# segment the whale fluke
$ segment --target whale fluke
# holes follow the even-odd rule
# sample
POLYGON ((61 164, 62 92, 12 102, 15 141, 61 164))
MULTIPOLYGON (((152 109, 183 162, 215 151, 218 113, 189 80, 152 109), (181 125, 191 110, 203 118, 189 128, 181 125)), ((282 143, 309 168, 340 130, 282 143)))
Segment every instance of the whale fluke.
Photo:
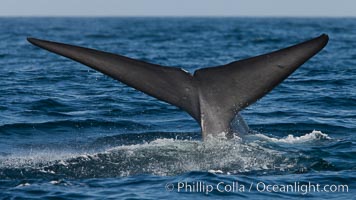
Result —
POLYGON ((28 41, 35 45, 55 53, 69 58, 88 66, 132 87, 156 98, 174 105, 188 112, 200 125, 202 129, 202 135, 205 140, 208 135, 215 135, 225 132, 228 137, 232 136, 231 122, 239 111, 258 100, 274 88, 310 58, 320 51, 328 43, 328 36, 324 34, 318 37, 290 47, 262 55, 230 63, 225 65, 200 69, 195 71, 193 75, 179 68, 169 67, 148 63, 119 55, 87 48, 32 38, 28 38, 28 41))

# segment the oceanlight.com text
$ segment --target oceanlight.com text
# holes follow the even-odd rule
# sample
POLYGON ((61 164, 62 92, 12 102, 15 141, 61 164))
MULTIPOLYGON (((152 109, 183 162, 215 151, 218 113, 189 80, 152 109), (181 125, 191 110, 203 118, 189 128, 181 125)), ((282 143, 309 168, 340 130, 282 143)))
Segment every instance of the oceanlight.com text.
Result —
POLYGON ((323 184, 307 182, 298 182, 298 181, 288 184, 272 184, 260 181, 261 182, 241 183, 237 181, 231 182, 219 182, 215 184, 209 183, 202 181, 195 181, 191 182, 183 181, 182 182, 168 183, 164 186, 167 191, 174 191, 180 193, 203 193, 208 194, 212 192, 231 193, 259 192, 276 193, 299 193, 304 195, 310 193, 339 193, 349 192, 349 188, 347 184, 323 184))

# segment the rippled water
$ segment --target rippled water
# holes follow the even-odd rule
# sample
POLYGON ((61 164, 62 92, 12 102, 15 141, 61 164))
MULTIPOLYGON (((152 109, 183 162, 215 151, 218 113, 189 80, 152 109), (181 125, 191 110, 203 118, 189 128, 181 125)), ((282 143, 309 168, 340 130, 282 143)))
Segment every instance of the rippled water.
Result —
POLYGON ((252 199, 299 198, 307 197, 349 199, 355 196, 356 164, 355 140, 356 124, 356 69, 356 20, 352 18, 329 19, 277 18, 0 18, 0 76, 0 198, 28 198, 50 199, 56 197, 64 199, 130 199, 180 199, 248 197, 252 199), (256 134, 230 140, 220 138, 207 142, 201 142, 199 126, 189 115, 175 107, 159 101, 79 64, 32 46, 25 39, 30 36, 100 49, 158 64, 183 68, 191 72, 199 68, 224 64, 236 60, 268 52, 315 37, 325 32, 331 37, 328 46, 265 97, 241 113, 256 134), (305 192, 301 186, 306 184, 335 185, 348 185, 348 192, 336 191, 305 192), (281 186, 295 184, 301 190, 290 192, 272 192, 262 191, 262 183, 281 186), (226 185, 238 182, 238 191, 221 191, 224 187, 215 188, 221 181, 226 185), (194 191, 184 187, 177 189, 184 184, 189 185, 194 191), (210 192, 199 190, 214 187, 210 192))

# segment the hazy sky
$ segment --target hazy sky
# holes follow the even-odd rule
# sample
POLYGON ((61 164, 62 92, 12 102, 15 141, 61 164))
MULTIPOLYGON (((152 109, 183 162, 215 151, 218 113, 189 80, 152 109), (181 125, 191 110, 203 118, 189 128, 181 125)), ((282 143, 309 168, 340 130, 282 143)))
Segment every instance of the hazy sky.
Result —
POLYGON ((0 0, 0 16, 329 16, 333 17, 348 16, 356 16, 356 0, 0 0))

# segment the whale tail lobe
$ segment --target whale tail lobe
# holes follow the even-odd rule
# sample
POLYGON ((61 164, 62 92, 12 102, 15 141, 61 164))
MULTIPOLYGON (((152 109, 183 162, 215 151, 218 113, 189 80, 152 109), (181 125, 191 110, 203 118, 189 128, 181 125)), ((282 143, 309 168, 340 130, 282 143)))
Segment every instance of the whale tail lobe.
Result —
POLYGON ((188 113, 201 125, 203 138, 223 132, 232 134, 230 123, 239 111, 258 100, 270 91, 285 79, 306 61, 320 51, 328 43, 328 36, 324 34, 318 37, 293 46, 269 53, 220 66, 198 69, 193 75, 181 69, 148 63, 130 58, 120 55, 72 45, 48 41, 28 37, 28 41, 37 46, 79 62, 105 74, 125 84, 163 101, 167 102, 184 110, 188 113))

